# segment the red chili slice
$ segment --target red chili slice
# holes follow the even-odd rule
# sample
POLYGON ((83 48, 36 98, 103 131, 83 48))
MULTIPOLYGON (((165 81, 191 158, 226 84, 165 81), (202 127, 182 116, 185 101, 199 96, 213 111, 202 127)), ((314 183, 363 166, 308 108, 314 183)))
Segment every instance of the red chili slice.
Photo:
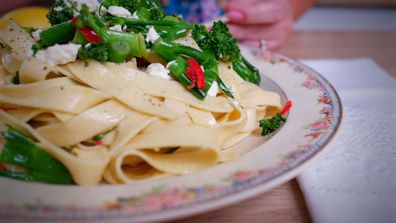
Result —
POLYGON ((77 21, 79 18, 79 16, 78 16, 74 18, 73 18, 70 20, 72 24, 76 25, 77 21))
POLYGON ((94 42, 99 43, 101 41, 101 37, 93 30, 91 28, 83 27, 84 28, 79 28, 80 31, 90 43, 94 42))
MULTIPOLYGON (((101 41, 101 37, 93 30, 91 28, 85 27, 81 27, 83 28, 78 28, 79 30, 90 43, 94 42, 99 43, 101 41)), ((70 20, 75 26, 79 18, 79 16, 76 17, 70 20)))
POLYGON ((191 80, 193 84, 192 84, 191 88, 195 86, 202 90, 206 89, 205 88, 205 79, 204 72, 202 69, 200 64, 193 58, 188 58, 187 60, 188 64, 188 68, 186 69, 186 73, 187 77, 191 80))
POLYGON ((292 102, 290 100, 288 101, 287 101, 280 113, 281 116, 282 114, 282 116, 290 110, 292 106, 292 102))

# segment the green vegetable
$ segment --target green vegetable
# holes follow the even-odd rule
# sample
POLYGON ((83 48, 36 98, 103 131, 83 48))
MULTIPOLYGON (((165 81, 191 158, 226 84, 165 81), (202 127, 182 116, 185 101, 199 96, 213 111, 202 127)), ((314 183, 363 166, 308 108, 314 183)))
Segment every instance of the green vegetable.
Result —
POLYGON ((105 18, 108 23, 113 26, 116 25, 127 26, 127 27, 142 31, 143 30, 147 31, 147 26, 154 26, 157 30, 161 31, 164 29, 168 29, 167 33, 168 32, 170 32, 169 28, 170 28, 176 31, 171 31, 173 32, 177 32, 177 30, 186 29, 191 29, 194 27, 193 24, 182 22, 178 20, 172 18, 175 18, 173 17, 165 17, 164 19, 158 20, 140 20, 121 17, 109 16, 105 17, 105 18))
POLYGON ((39 43, 35 43, 37 44, 33 44, 32 48, 34 56, 38 51, 45 49, 45 47, 39 43))
POLYGON ((213 23, 212 29, 208 32, 205 26, 196 24, 192 32, 192 36, 200 48, 209 53, 213 54, 216 59, 219 59, 225 62, 231 61, 233 68, 243 79, 256 84, 260 84, 260 76, 258 70, 243 57, 237 44, 237 40, 233 37, 228 28, 226 24, 221 21, 218 21, 213 23))
POLYGON ((109 130, 96 135, 91 139, 96 142, 101 140, 109 133, 115 129, 115 127, 109 130))
POLYGON ((286 122, 286 118, 282 117, 279 112, 275 116, 270 119, 263 119, 259 121, 259 125, 262 129, 261 135, 264 136, 269 134, 273 132, 278 129, 281 125, 281 124, 286 122))
MULTIPOLYGON (((124 32, 120 32, 114 31, 107 29, 103 21, 93 13, 91 13, 86 5, 83 5, 80 13, 80 17, 77 21, 76 25, 79 27, 89 28, 93 30, 101 39, 101 43, 105 44, 109 46, 107 49, 110 50, 105 54, 108 54, 107 61, 115 62, 119 63, 124 61, 128 56, 141 57, 147 56, 146 46, 143 35, 140 33, 124 32)), ((107 55, 100 55, 101 58, 105 58, 107 55)))
POLYGON ((79 49, 78 56, 81 59, 83 59, 85 64, 88 65, 87 59, 93 59, 99 61, 108 61, 109 59, 109 55, 110 47, 108 44, 104 43, 93 43, 88 46, 83 46, 79 49))
POLYGON ((33 140, 29 138, 26 134, 6 124, 7 130, 1 133, 6 141, 0 156, 0 162, 8 164, 18 165, 26 169, 28 172, 15 172, 4 170, 0 170, 0 176, 3 176, 25 181, 44 182, 55 184, 69 184, 73 183, 70 173, 60 162, 53 158, 42 149, 35 144, 33 140))
POLYGON ((38 29, 30 27, 29 27, 28 28, 24 28, 27 33, 31 36, 32 36, 33 32, 34 32, 38 29))
POLYGON ((54 25, 68 21, 74 17, 74 10, 72 7, 68 7, 65 3, 64 0, 55 0, 55 2, 50 9, 47 15, 47 17, 52 26, 53 25, 54 25))
POLYGON ((111 6, 120 6, 125 8, 132 14, 136 11, 138 16, 140 19, 151 20, 157 20, 162 18, 165 16, 160 3, 158 0, 104 0, 102 3, 103 6, 107 8, 111 6))
POLYGON ((57 44, 64 44, 69 42, 74 39, 73 38, 75 34, 76 30, 76 28, 74 24, 69 20, 68 21, 55 25, 47 29, 40 32, 40 44, 46 47, 48 47, 57 44))
POLYGON ((67 22, 60 23, 40 32, 40 41, 33 45, 32 49, 35 55, 38 51, 39 51, 56 44, 64 44, 69 42, 73 39, 75 35, 76 29, 75 25, 70 22, 72 21, 65 21, 67 22))
POLYGON ((229 89, 228 88, 221 79, 219 76, 216 81, 217 81, 219 88, 229 97, 233 99, 234 99, 234 95, 233 97, 231 90, 229 89))
MULTIPOLYGON (((187 60, 181 56, 177 56, 174 61, 169 67, 170 70, 172 75, 185 87, 190 86, 193 84, 190 79, 186 76, 185 72, 188 66, 187 60)), ((190 92, 199 99, 202 100, 206 97, 206 92, 205 92, 200 89, 196 87, 190 89, 190 92)))
MULTIPOLYGON (((191 85, 191 81, 188 85, 186 81, 183 81, 185 74, 182 76, 179 74, 174 74, 172 70, 177 65, 180 66, 177 71, 180 73, 180 70, 184 68, 183 73, 185 72, 187 65, 184 65, 179 57, 191 57, 195 59, 202 65, 204 69, 205 79, 205 91, 196 92, 194 91, 195 87, 191 92, 198 98, 201 99, 205 98, 207 93, 214 81, 221 79, 218 76, 218 64, 216 59, 211 54, 205 53, 190 47, 183 45, 166 41, 161 38, 154 43, 152 50, 156 54, 167 62, 178 59, 176 65, 172 64, 171 71, 178 80, 185 86, 191 85)), ((224 92, 228 95, 232 95, 231 93, 221 80, 219 85, 224 92)))
POLYGON ((171 61, 175 59, 180 55, 191 57, 195 59, 202 65, 206 68, 212 67, 213 65, 217 65, 217 61, 211 55, 207 54, 204 53, 191 47, 180 44, 170 42, 166 41, 161 38, 154 43, 152 50, 159 56, 163 59, 167 61, 171 61))
POLYGON ((160 37, 165 40, 167 41, 171 41, 187 36, 188 32, 191 30, 190 28, 183 25, 175 25, 175 26, 162 29, 159 33, 160 37))

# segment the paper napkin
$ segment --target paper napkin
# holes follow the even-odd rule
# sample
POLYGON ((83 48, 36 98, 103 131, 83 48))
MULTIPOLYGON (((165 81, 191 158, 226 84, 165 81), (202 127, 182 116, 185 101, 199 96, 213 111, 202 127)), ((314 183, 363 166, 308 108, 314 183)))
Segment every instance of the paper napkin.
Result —
POLYGON ((303 62, 320 73, 334 85, 342 100, 344 109, 344 118, 336 136, 326 150, 327 151, 297 178, 304 194, 313 221, 319 223, 349 223, 396 222, 396 81, 373 61, 369 59, 352 59, 350 60, 308 60, 303 62))

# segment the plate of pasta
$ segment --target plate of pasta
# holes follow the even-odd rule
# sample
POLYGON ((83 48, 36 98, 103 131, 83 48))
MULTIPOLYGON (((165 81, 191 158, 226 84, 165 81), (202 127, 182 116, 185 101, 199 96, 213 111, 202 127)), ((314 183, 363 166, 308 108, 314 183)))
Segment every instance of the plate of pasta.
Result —
POLYGON ((341 102, 335 90, 322 76, 300 63, 281 55, 240 46, 229 32, 226 24, 220 21, 214 22, 210 29, 202 25, 187 23, 181 17, 165 15, 157 1, 136 1, 134 5, 124 1, 105 0, 101 2, 68 1, 58 0, 46 15, 52 26, 40 29, 26 27, 13 21, 0 32, 1 53, 0 80, 0 216, 10 221, 49 222, 143 222, 175 219, 229 205, 270 189, 294 177, 325 148, 337 131, 342 115, 341 102))

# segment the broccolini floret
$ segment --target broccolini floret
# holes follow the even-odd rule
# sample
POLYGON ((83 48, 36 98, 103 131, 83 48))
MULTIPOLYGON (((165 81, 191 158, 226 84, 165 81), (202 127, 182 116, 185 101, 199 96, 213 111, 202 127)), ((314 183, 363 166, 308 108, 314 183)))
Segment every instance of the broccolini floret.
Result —
POLYGON ((136 12, 140 19, 151 20, 157 20, 163 18, 165 15, 162 9, 160 2, 157 0, 104 0, 102 3, 103 6, 109 8, 107 7, 114 6, 118 6, 122 7, 126 9, 132 14, 136 12))
POLYGON ((285 118, 279 113, 278 112, 275 116, 270 119, 263 119, 259 121, 259 125, 262 129, 261 135, 264 136, 269 134, 273 132, 278 129, 281 125, 281 124, 286 122, 286 118, 285 118))
POLYGON ((74 17, 74 11, 72 7, 67 6, 64 0, 55 0, 55 2, 50 9, 47 15, 47 17, 52 26, 60 23, 68 21, 74 17))
POLYGON ((108 61, 109 59, 110 46, 108 44, 101 42, 103 43, 92 43, 88 45, 84 46, 79 49, 78 56, 80 59, 84 60, 84 63, 87 64, 87 60, 89 59, 93 59, 99 61, 108 61))
POLYGON ((216 58, 226 62, 232 58, 236 57, 240 54, 240 50, 237 45, 237 41, 232 35, 229 31, 227 25, 220 21, 214 22, 213 26, 209 32, 206 31, 206 27, 201 25, 196 25, 193 30, 192 35, 194 39, 200 47, 202 49, 205 51, 209 51, 213 53, 216 57, 216 58))
POLYGON ((221 60, 225 62, 231 61, 233 68, 243 79, 256 84, 260 84, 260 76, 258 70, 243 57, 237 44, 237 40, 233 37, 228 28, 226 24, 221 21, 216 21, 213 25, 210 31, 207 31, 205 26, 201 25, 195 25, 191 35, 201 49, 214 55, 216 58, 221 60))

